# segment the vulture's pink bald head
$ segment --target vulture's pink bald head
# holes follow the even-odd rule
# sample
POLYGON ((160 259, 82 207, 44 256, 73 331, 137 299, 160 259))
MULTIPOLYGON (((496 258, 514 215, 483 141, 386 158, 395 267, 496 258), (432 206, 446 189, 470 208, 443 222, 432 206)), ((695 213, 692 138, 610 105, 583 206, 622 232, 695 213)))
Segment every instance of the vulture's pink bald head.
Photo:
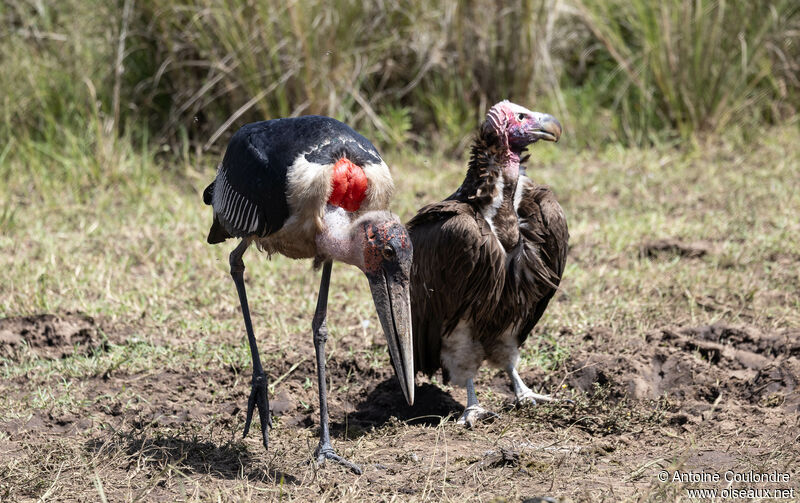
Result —
POLYGON ((504 100, 491 107, 481 128, 483 134, 489 134, 497 138, 503 146, 514 152, 519 153, 527 146, 539 140, 558 141, 562 131, 559 121, 550 115, 533 111, 508 101, 504 100))

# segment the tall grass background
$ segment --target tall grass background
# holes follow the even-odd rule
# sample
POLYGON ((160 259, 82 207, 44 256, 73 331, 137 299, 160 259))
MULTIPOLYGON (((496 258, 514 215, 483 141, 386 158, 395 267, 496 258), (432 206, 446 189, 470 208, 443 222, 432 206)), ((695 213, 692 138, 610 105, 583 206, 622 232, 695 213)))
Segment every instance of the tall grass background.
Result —
POLYGON ((557 115, 566 126, 568 143, 577 147, 608 143, 639 144, 699 137, 735 128, 745 134, 767 125, 794 120, 800 106, 800 5, 797 1, 619 0, 444 1, 386 0, 375 2, 348 0, 277 1, 273 0, 120 0, 112 3, 95 0, 8 0, 0 6, 3 33, 0 42, 0 176, 6 181, 27 172, 25 194, 54 194, 46 186, 71 182, 82 188, 123 183, 145 187, 154 174, 142 166, 160 158, 157 169, 190 174, 205 153, 221 151, 229 135, 244 123, 265 118, 313 113, 334 116, 363 131, 385 149, 410 147, 458 155, 488 106, 503 97, 557 115))

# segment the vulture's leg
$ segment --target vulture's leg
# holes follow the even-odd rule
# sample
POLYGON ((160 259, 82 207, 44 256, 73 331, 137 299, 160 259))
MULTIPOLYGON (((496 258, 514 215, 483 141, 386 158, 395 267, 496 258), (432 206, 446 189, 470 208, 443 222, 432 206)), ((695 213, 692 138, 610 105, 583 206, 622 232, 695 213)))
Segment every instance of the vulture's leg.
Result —
POLYGON ((473 428, 477 422, 488 419, 492 419, 499 416, 495 413, 487 410, 480 406, 475 392, 473 379, 469 378, 466 383, 467 395, 467 406, 457 423, 465 425, 469 428, 473 428))
POLYGON ((515 367, 512 365, 507 368, 507 372, 511 378, 513 390, 515 394, 517 406, 528 403, 534 406, 537 402, 560 402, 560 399, 545 395, 535 393, 527 387, 519 375, 515 367))
POLYGON ((362 472, 360 467, 337 455, 330 442, 328 409, 326 397, 327 393, 326 372, 325 345, 328 335, 326 323, 327 300, 332 266, 332 262, 328 261, 324 263, 317 305, 312 324, 313 334, 317 363, 320 406, 320 442, 315 452, 318 464, 323 464, 328 459, 332 460, 349 468, 359 476, 362 472))
POLYGON ((262 433, 262 442, 265 448, 268 449, 268 429, 272 424, 269 408, 267 385, 267 378, 262 367, 252 326, 243 277, 243 273, 245 268, 242 257, 250 243, 247 239, 243 239, 241 243, 231 252, 230 259, 231 275, 236 286, 240 302, 253 363, 253 373, 251 394, 249 398, 243 436, 246 436, 249 431, 254 409, 258 407, 262 433))

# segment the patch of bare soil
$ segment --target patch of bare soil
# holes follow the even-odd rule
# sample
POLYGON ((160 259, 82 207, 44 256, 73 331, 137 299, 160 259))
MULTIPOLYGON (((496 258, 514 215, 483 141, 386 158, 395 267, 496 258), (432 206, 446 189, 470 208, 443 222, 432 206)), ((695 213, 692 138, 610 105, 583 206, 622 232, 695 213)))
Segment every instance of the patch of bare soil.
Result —
POLYGON ((680 401, 680 408, 689 421, 698 421, 705 414, 712 414, 724 411, 733 415, 748 414, 754 410, 779 409, 781 413, 800 413, 800 331, 786 331, 778 333, 765 333, 754 328, 717 325, 694 327, 668 327, 648 333, 643 339, 631 340, 622 348, 617 347, 610 353, 606 339, 611 335, 601 331, 589 332, 586 336, 587 344, 584 349, 573 354, 569 365, 571 372, 567 382, 576 389, 590 391, 596 383, 610 387, 618 396, 641 400, 665 397, 680 401))
POLYGON ((77 352, 83 354, 87 353, 100 347, 102 343, 97 324, 93 318, 81 313, 68 313, 58 315, 46 314, 24 317, 15 317, 0 319, 0 355, 9 358, 13 358, 26 346, 40 357, 53 359, 66 357, 77 352))
POLYGON ((664 238, 645 242, 640 245, 640 255, 643 257, 654 258, 662 256, 677 256, 689 258, 699 258, 711 253, 715 250, 710 242, 704 241, 684 242, 678 239, 672 238, 664 238))
MULTIPOLYGON (((270 434, 270 451, 264 453, 255 428, 243 442, 241 435, 250 382, 249 371, 222 366, 200 370, 158 369, 137 375, 117 371, 73 381, 70 391, 77 405, 44 408, 0 425, 0 481, 0 496, 4 499, 40 498, 50 489, 55 497, 73 495, 78 499, 95 499, 94 478, 99 473, 109 499, 175 500, 189 490, 197 499, 278 497, 278 493, 300 501, 332 499, 350 501, 485 499, 501 496, 507 501, 598 500, 611 493, 617 499, 679 500, 681 485, 663 485, 654 476, 660 470, 789 470, 794 482, 798 475, 797 427, 800 416, 800 334, 718 324, 698 327, 667 327, 636 338, 624 338, 602 329, 565 337, 573 351, 562 369, 548 373, 534 367, 521 373, 532 387, 569 395, 575 404, 513 408, 508 380, 503 373, 483 372, 476 383, 481 403, 501 416, 470 431, 454 423, 466 403, 464 390, 445 388, 418 378, 415 406, 407 407, 388 361, 376 362, 370 351, 334 351, 328 360, 329 402, 333 441, 338 453, 362 465, 365 473, 360 478, 335 465, 318 470, 310 460, 317 441, 319 414, 312 346, 306 342, 264 362, 274 388, 269 400, 276 419, 270 434), (37 466, 38 478, 22 467, 37 466)), ((29 383, 26 376, 3 383, 1 391, 24 389, 29 383)), ((266 343, 261 354, 277 354, 266 343)))

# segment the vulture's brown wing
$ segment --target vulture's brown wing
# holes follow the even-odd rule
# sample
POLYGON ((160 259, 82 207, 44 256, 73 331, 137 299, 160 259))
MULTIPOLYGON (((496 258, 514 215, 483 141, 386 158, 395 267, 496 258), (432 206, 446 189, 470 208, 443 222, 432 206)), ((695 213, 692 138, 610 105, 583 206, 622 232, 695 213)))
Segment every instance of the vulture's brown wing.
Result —
POLYGON ((528 267, 529 271, 517 271, 517 274, 526 274, 530 277, 540 277, 538 290, 530 294, 530 298, 537 299, 531 307, 518 335, 518 343, 522 344, 541 317, 561 280, 566 262, 569 236, 565 214, 550 188, 535 183, 526 178, 520 178, 520 183, 524 183, 523 192, 517 210, 520 223, 520 231, 524 253, 528 256, 520 262, 520 267, 528 267))
POLYGON ((440 355, 442 338, 450 333, 462 318, 488 315, 497 303, 503 287, 505 253, 492 232, 487 222, 467 204, 458 201, 448 200, 425 207, 409 222, 408 227, 412 239, 414 257, 411 275, 411 295, 415 369, 430 375, 440 368, 440 355))

